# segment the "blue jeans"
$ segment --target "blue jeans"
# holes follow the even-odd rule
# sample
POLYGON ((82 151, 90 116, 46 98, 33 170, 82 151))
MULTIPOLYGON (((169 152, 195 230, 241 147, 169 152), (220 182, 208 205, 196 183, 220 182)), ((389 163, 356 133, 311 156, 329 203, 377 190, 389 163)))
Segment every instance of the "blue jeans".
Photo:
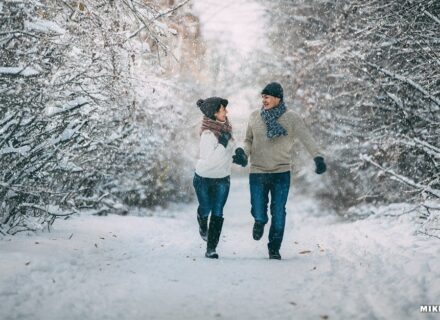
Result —
POLYGON ((207 218, 211 212, 214 216, 223 217, 223 209, 227 200, 229 192, 230 186, 230 176, 222 178, 205 178, 195 174, 193 181, 193 185, 195 189, 199 204, 197 212, 201 218, 207 218))
POLYGON ((272 219, 269 234, 269 239, 268 248, 272 250, 278 250, 280 249, 283 237, 285 225, 286 211, 285 206, 287 201, 290 185, 290 171, 279 173, 251 173, 249 179, 251 198, 251 213, 257 223, 258 222, 265 224, 268 222, 268 216, 267 212, 269 199, 269 192, 271 198, 270 211, 272 219))

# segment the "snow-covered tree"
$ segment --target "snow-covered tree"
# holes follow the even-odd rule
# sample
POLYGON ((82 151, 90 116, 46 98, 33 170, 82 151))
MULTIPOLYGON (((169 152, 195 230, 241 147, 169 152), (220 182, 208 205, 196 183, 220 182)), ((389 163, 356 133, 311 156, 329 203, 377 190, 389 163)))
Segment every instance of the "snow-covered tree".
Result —
POLYGON ((346 208, 364 201, 373 202, 408 200, 420 200, 440 197, 439 152, 440 64, 438 55, 440 43, 439 27, 440 5, 439 1, 325 1, 273 1, 272 40, 277 49, 277 63, 272 67, 282 80, 295 103, 311 119, 311 124, 320 140, 325 141, 330 164, 328 173, 332 181, 319 192, 326 196, 334 206, 346 208))
POLYGON ((0 176, 1 232, 15 233, 24 230, 36 230, 42 225, 49 225, 59 216, 65 216, 82 209, 91 209, 96 213, 117 212, 126 214, 129 206, 152 206, 187 197, 183 191, 188 182, 176 173, 187 167, 185 158, 179 155, 186 135, 180 133, 180 121, 183 117, 184 109, 178 98, 175 81, 159 76, 165 73, 167 60, 174 59, 171 46, 178 33, 168 25, 179 18, 179 12, 188 1, 181 2, 170 7, 160 6, 160 1, 31 1, 7 1, 0 5, 1 30, 0 81, 0 176))

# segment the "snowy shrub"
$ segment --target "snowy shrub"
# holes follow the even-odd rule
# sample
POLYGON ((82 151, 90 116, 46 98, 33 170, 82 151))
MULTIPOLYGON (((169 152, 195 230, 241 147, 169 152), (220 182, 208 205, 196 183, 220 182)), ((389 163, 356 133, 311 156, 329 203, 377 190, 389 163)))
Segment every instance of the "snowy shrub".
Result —
POLYGON ((181 134, 178 145, 179 119, 183 118, 183 109, 176 90, 170 89, 174 80, 159 80, 158 75, 165 72, 159 61, 168 51, 173 32, 166 28, 166 22, 175 19, 176 12, 186 1, 163 11, 158 2, 134 2, 116 1, 10 1, 0 4, 1 31, 0 80, 0 207, 0 232, 16 233, 25 230, 35 230, 44 225, 51 225, 56 217, 69 215, 82 209, 89 209, 96 213, 116 212, 127 213, 129 205, 152 206, 187 197, 183 191, 189 183, 176 174, 181 166, 187 166, 186 159, 178 154, 186 135, 181 134))
POLYGON ((422 222, 420 227, 418 231, 419 233, 424 234, 430 237, 434 237, 440 239, 440 206, 437 202, 431 201, 427 201, 421 204, 419 208, 418 208, 420 212, 419 216, 422 222))
POLYGON ((274 67, 275 72, 288 88, 295 105, 312 119, 311 123, 320 140, 327 144, 326 151, 328 155, 330 184, 318 192, 336 207, 345 208, 361 202, 388 202, 401 201, 403 197, 408 200, 438 199, 440 195, 439 153, 440 65, 437 53, 440 47, 439 28, 440 5, 438 1, 316 1, 307 2, 297 1, 292 2, 276 1, 272 32, 275 46, 279 48, 277 61, 283 61, 274 67))

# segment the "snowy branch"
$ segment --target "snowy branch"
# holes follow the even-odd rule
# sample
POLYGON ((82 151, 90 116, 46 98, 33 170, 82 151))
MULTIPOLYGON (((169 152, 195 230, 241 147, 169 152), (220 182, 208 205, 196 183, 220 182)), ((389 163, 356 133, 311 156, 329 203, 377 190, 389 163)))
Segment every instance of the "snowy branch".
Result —
POLYGON ((66 213, 59 210, 59 207, 55 206, 51 206, 45 207, 31 203, 21 203, 18 208, 27 208, 39 210, 44 212, 52 216, 63 217, 65 217, 73 214, 75 212, 68 212, 66 213))
POLYGON ((440 19, 428 12, 429 11, 424 10, 423 13, 430 17, 432 19, 439 24, 440 24, 440 19))
POLYGON ((185 5, 192 0, 185 0, 180 3, 174 6, 174 7, 167 10, 163 12, 162 12, 154 17, 153 20, 156 20, 173 12, 177 10, 185 5))
POLYGON ((369 66, 373 67, 383 73, 398 80, 406 83, 412 86, 416 89, 422 93, 439 106, 440 106, 440 99, 437 98, 432 95, 420 85, 414 81, 406 77, 402 76, 390 71, 383 68, 373 63, 367 62, 366 62, 369 66))
POLYGON ((410 179, 401 175, 395 173, 393 170, 384 168, 374 161, 373 161, 371 157, 367 155, 361 155, 360 157, 361 159, 370 163, 384 172, 391 175, 401 182, 407 185, 422 191, 427 192, 433 195, 438 198, 440 198, 440 191, 438 190, 432 189, 431 187, 422 185, 418 183, 417 183, 410 179))

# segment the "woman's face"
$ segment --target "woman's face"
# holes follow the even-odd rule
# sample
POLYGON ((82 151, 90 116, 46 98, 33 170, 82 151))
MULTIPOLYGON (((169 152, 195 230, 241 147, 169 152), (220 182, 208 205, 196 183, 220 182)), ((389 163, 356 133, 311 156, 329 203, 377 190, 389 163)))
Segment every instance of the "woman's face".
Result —
POLYGON ((227 111, 227 110, 222 104, 220 108, 215 114, 216 120, 219 121, 223 122, 226 121, 227 111))

